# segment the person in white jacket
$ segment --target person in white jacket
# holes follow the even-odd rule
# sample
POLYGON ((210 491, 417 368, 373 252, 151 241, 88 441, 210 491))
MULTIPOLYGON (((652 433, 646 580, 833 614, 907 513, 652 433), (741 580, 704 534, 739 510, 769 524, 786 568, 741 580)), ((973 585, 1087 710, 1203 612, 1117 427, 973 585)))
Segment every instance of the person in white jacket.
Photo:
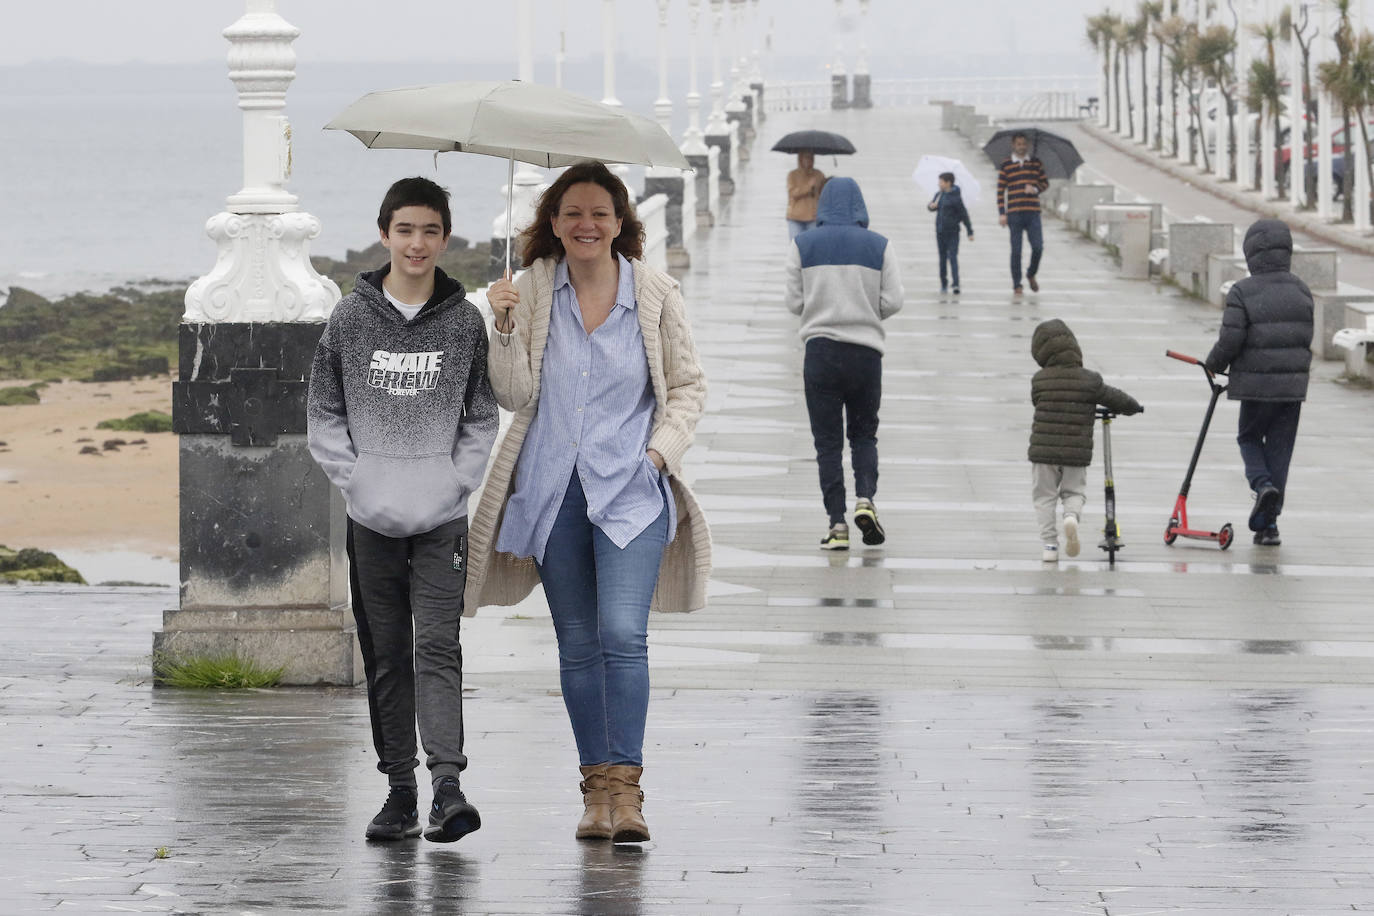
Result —
POLYGON ((802 318, 800 333, 805 345, 804 386, 817 457, 821 490, 830 525, 820 547, 829 550, 848 550, 849 540, 842 459, 844 439, 848 435, 857 496, 854 519, 866 545, 877 546, 886 540, 874 503, 878 477, 877 430, 881 391, 884 338, 883 321, 901 310, 903 292, 895 253, 888 238, 868 229, 868 215, 861 191, 853 178, 835 177, 828 180, 819 200, 817 227, 798 236, 788 248, 786 306, 802 318))

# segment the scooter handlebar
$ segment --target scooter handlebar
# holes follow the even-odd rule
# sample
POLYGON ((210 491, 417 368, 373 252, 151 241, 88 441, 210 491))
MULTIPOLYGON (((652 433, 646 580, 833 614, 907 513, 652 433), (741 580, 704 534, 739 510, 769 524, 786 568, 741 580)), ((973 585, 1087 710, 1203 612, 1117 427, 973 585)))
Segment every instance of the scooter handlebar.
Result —
POLYGON ((1173 358, 1188 363, 1196 365, 1201 365, 1201 361, 1194 357, 1171 350, 1166 350, 1166 357, 1173 358))

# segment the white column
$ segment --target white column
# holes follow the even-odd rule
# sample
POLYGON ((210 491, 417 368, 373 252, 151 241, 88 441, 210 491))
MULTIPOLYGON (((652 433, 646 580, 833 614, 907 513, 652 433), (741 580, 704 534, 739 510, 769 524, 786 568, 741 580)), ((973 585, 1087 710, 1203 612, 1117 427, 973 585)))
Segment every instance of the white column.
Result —
POLYGON ((869 4, 869 0, 858 0, 859 12, 859 44, 854 71, 855 75, 869 75, 868 50, 866 42, 866 22, 869 4))
POLYGON ((211 271, 191 284, 186 293, 183 321, 190 323, 217 322, 324 321, 341 296, 336 283, 319 275, 309 261, 309 242, 321 232, 319 219, 299 209, 297 197, 284 189, 291 172, 291 127, 283 112, 286 92, 295 75, 296 58, 291 44, 301 33, 277 14, 274 0, 247 0, 245 15, 222 32, 231 45, 228 53, 229 77, 236 87, 243 126, 243 188, 226 199, 226 210, 210 218, 205 230, 218 247, 217 261, 211 271))
POLYGON ((847 75, 844 64, 842 34, 840 26, 843 15, 843 0, 835 0, 835 59, 832 70, 832 75, 841 76, 847 75))
POLYGON ((556 88, 563 88, 563 72, 566 59, 566 35, 567 31, 566 0, 558 0, 558 17, 559 21, 558 46, 555 55, 555 75, 554 84, 556 88))
POLYGON ((760 0, 751 0, 751 31, 753 40, 750 76, 750 83, 763 83, 763 76, 761 67, 760 42, 760 37, 762 33, 760 15, 760 0))
MULTIPOLYGON (((534 220, 536 199, 546 186, 541 173, 528 163, 517 162, 509 183, 503 185, 501 192, 506 204, 492 221, 491 238, 504 244, 507 237, 511 238, 512 251, 509 259, 514 270, 520 260, 515 255, 516 237, 534 220)), ((518 79, 524 82, 534 82, 533 26, 532 0, 515 0, 515 32, 518 79)))
POLYGON ((728 18, 728 28, 726 46, 729 59, 729 81, 726 88, 726 99, 725 110, 727 114, 742 114, 745 110, 743 96, 747 90, 743 83, 744 73, 740 65, 740 13, 742 6, 742 0, 727 0, 728 18))
POLYGON ((682 145, 683 155, 707 155, 707 150, 700 125, 700 110, 701 98, 698 92, 698 28, 701 0, 688 0, 689 30, 689 90, 687 95, 688 125, 682 145))
POLYGON ((1330 95, 1320 88, 1320 82, 1316 77, 1317 65, 1330 57, 1329 44, 1330 24, 1329 7, 1322 3, 1319 14, 1320 30, 1319 36, 1313 40, 1312 67, 1314 86, 1317 90, 1318 108, 1316 131, 1318 150, 1317 212, 1320 219, 1326 220, 1331 216, 1333 188, 1332 175, 1332 151, 1331 134, 1335 128, 1330 95))
POLYGON ((1270 101, 1266 99, 1262 104, 1259 124, 1261 156, 1261 196, 1268 201, 1277 197, 1274 165, 1276 156, 1273 127, 1273 109, 1270 101))
POLYGON ((1304 165, 1304 136, 1306 121, 1303 99, 1301 52, 1296 36, 1299 19, 1299 4, 1295 3, 1293 7, 1291 33, 1288 37, 1289 48, 1288 71, 1290 84, 1289 99, 1289 118, 1290 124, 1289 147, 1289 202, 1295 210, 1301 210, 1306 204, 1304 165))
POLYGON ((622 105, 615 95, 615 0, 602 0, 603 79, 603 104, 618 106, 622 105))
MULTIPOLYGON (((659 94, 654 103, 655 118, 666 134, 671 136, 672 102, 668 95, 668 14, 669 0, 657 0, 658 18, 658 28, 657 41, 659 77, 659 94)), ((681 170, 670 167, 651 167, 646 174, 652 177, 678 177, 682 174, 681 170)))
POLYGON ((710 88, 712 100, 712 106, 705 132, 706 136, 720 136, 729 133, 725 117, 723 93, 724 89, 721 74, 720 58, 724 0, 710 0, 712 23, 712 82, 710 88))
POLYGON ((1235 0, 1237 20, 1237 86, 1236 93, 1237 97, 1236 180, 1239 188, 1248 189, 1252 187, 1253 164, 1251 160, 1252 146, 1249 127, 1250 113, 1245 98, 1250 68, 1252 37, 1248 28, 1252 18, 1249 13, 1250 0, 1235 0))

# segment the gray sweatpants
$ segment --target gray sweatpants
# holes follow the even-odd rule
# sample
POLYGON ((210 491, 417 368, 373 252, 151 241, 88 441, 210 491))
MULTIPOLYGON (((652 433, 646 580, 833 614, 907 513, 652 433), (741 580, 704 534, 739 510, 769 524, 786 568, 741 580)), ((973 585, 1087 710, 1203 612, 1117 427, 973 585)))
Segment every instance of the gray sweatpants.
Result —
POLYGON ((1081 515, 1086 499, 1087 467, 1081 467, 1054 465, 1032 462, 1033 501, 1043 545, 1058 545, 1057 508, 1062 499, 1064 516, 1072 516, 1081 521, 1081 515))
POLYGON ((416 723, 432 780, 457 775, 466 767, 462 710, 462 660, 459 636, 467 562, 467 519, 462 517, 423 534, 391 539, 349 519, 347 542, 353 607, 368 686, 369 711, 379 770, 387 774, 391 785, 416 786, 417 754, 416 723))

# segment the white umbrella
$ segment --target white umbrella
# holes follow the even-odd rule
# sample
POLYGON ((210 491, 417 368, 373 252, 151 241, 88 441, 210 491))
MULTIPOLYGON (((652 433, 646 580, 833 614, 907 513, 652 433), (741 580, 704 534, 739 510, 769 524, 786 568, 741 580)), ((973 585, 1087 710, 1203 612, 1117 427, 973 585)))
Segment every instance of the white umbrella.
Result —
POLYGON ((930 155, 923 155, 912 174, 912 179, 927 193, 933 196, 938 190, 938 175, 947 172, 954 173, 956 183, 961 190, 964 202, 969 205, 976 203, 981 193, 981 185, 973 176, 959 159, 930 155))
MULTIPOLYGON (((473 81, 375 91, 363 96, 325 125, 325 129, 347 130, 370 148, 416 149, 469 152, 508 159, 511 181, 516 159, 551 169, 586 161, 691 168, 671 137, 653 120, 566 91, 519 81, 473 81)), ((507 267, 510 261, 510 203, 508 194, 507 267)))

